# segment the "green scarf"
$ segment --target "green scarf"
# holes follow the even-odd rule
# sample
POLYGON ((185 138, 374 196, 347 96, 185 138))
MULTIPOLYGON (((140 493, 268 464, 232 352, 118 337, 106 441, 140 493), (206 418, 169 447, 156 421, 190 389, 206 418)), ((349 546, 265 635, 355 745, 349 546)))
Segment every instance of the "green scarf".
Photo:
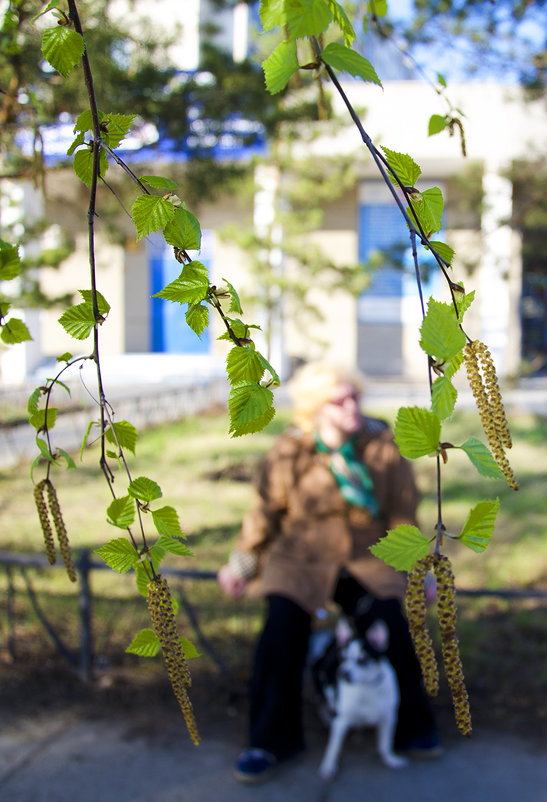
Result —
POLYGON ((352 440, 345 441, 339 449, 331 449, 323 443, 320 437, 316 432, 315 438, 318 451, 330 454, 329 467, 338 485, 343 498, 349 503, 367 509, 372 517, 377 517, 379 513, 378 503, 375 496, 373 483, 367 468, 358 457, 352 440))

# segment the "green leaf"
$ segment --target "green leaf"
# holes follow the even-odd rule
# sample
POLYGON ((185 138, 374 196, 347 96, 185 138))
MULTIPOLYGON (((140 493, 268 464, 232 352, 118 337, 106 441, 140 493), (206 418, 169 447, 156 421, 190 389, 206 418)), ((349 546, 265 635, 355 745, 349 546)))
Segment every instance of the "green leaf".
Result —
POLYGON ((95 551, 104 561, 110 568, 121 574, 129 571, 138 560, 139 556, 134 546, 127 538, 119 537, 109 541, 103 546, 95 551))
POLYGON ((258 357, 260 360, 265 370, 269 372, 275 385, 278 386, 281 384, 280 379, 278 375, 269 362, 263 355, 256 351, 258 357))
MULTIPOLYGON (((106 316, 110 310, 110 306, 101 293, 97 291, 95 291, 96 298, 98 310, 102 316, 106 316)), ((93 304, 93 294, 92 290, 84 289, 83 290, 79 290, 79 292, 82 297, 84 302, 92 306, 93 304)))
POLYGON ((148 585, 150 581, 150 578, 142 562, 138 562, 133 566, 134 568, 137 589, 140 594, 146 598, 148 594, 148 585))
POLYGON ((448 124, 448 120, 446 116, 442 116, 437 114, 433 114, 429 119, 428 128, 428 136, 432 136, 441 132, 446 128, 448 124))
POLYGON ((33 467, 40 462, 40 456, 50 463, 54 465, 55 460, 46 442, 42 440, 39 436, 36 436, 35 441, 38 448, 40 452, 40 454, 34 462, 33 467))
POLYGON ((65 26, 59 26, 44 30, 42 36, 42 53, 51 66, 65 78, 67 77, 80 60, 84 53, 84 41, 82 36, 78 33, 65 26))
POLYGON ((103 123, 107 128, 107 131, 101 131, 101 137, 103 142, 111 148, 116 148, 124 138, 129 131, 132 123, 136 116, 135 114, 130 114, 126 115, 113 113, 105 116, 103 123))
POLYGON ((272 407, 273 395, 271 391, 266 388, 256 384, 244 384, 234 386, 231 391, 228 402, 230 414, 230 432, 235 436, 260 431, 273 417, 275 413, 272 407))
POLYGON ((166 189, 173 192, 178 189, 179 185, 171 179, 162 176, 146 175, 139 178, 141 183, 146 184, 154 188, 162 189, 166 189))
POLYGON ((201 243, 201 230, 199 222, 195 216, 185 209, 173 207, 175 211, 173 218, 164 228, 163 234, 167 243, 182 250, 190 249, 199 250, 201 243))
POLYGON ((158 484, 152 480, 146 477, 139 477, 129 483, 128 493, 135 498, 146 503, 162 497, 162 492, 158 484))
POLYGON ((5 281, 10 280, 18 276, 20 272, 21 263, 18 246, 13 246, 0 239, 0 281, 5 281))
POLYGON ((450 417, 453 413, 458 394, 456 389, 445 375, 438 378, 433 382, 432 389, 432 412, 438 416, 442 420, 450 417))
POLYGON ((285 13, 286 23, 289 33, 291 39, 306 38, 310 36, 317 36, 326 30, 332 21, 333 16, 331 11, 325 0, 286 0, 285 5, 285 13))
POLYGON ((265 410, 265 412, 247 423, 242 423, 235 426, 230 431, 232 437, 237 437, 262 431, 272 420, 275 415, 275 410, 272 406, 265 410))
POLYGON ((0 335, 0 339, 7 344, 14 344, 28 341, 33 339, 25 323, 18 318, 11 317, 2 324, 0 335))
POLYGON ((392 530, 388 530, 387 534, 369 549, 375 556, 396 569, 402 571, 410 571, 418 560, 426 556, 429 552, 430 544, 417 527, 410 525, 401 525, 392 530))
POLYGON ((299 66, 294 42, 281 42, 275 49, 267 59, 261 64, 264 72, 266 87, 269 93, 273 95, 285 89, 292 75, 298 70, 299 66))
POLYGON ((239 314, 243 314, 243 312, 240 301, 239 296, 236 290, 228 280, 224 278, 221 280, 226 283, 227 289, 230 295, 231 299, 230 305, 228 311, 231 313, 239 314))
POLYGON ((165 551, 169 553, 181 556, 193 556, 192 551, 183 543, 175 537, 162 535, 155 545, 161 548, 165 551))
POLYGON ((456 304, 458 308, 458 320, 461 321, 465 313, 470 307, 474 299, 475 295, 475 289, 469 293, 465 293, 462 295, 459 293, 456 294, 456 304))
POLYGON ((87 303, 81 303, 66 310, 59 319, 59 322, 68 334, 76 339, 81 340, 86 339, 89 335, 95 324, 95 320, 92 306, 87 303))
MULTIPOLYGON (((73 161, 73 168, 76 175, 86 186, 91 187, 93 180, 93 150, 88 147, 79 149, 75 154, 73 161)), ((101 176, 105 175, 108 168, 108 156, 102 148, 99 155, 99 172, 101 176)))
POLYGON ((168 537, 183 537, 178 515, 175 509, 170 506, 166 506, 151 511, 153 521, 157 531, 160 535, 164 535, 168 537))
POLYGON ((369 13, 373 14, 377 17, 383 17, 387 15, 388 11, 388 4, 387 0, 374 0, 374 2, 369 1, 367 6, 369 13))
POLYGON ((94 421, 90 421, 87 426, 82 442, 80 450, 80 460, 82 460, 89 436, 92 429, 94 425, 99 425, 94 421))
MULTIPOLYGON (((88 108, 79 114, 77 118, 73 129, 74 133, 79 132, 84 133, 88 131, 93 131, 93 117, 90 109, 88 108)), ((103 112, 97 109, 97 112, 99 123, 103 122, 105 116, 103 112)))
MULTIPOLYGON (((382 145, 382 147, 389 165, 398 176, 402 183, 408 187, 414 187, 421 173, 421 169, 409 155, 394 151, 382 145)), ((390 175, 390 180, 396 184, 394 177, 390 175)))
MULTIPOLYGON (((232 331, 237 338, 241 340, 248 339, 251 328, 260 330, 260 327, 256 325, 248 325, 239 319, 236 319, 227 317, 226 319, 229 324, 232 331)), ((216 339, 220 340, 231 340, 230 334, 225 332, 216 339)))
POLYGON ((278 26, 284 26, 286 22, 285 7, 285 0, 261 0, 260 9, 260 14, 263 31, 266 32, 278 26))
POLYGON ((499 507, 499 498, 494 501, 480 501, 471 511, 459 537, 460 540, 469 548, 476 552, 483 552, 489 544, 494 530, 496 517, 499 507))
POLYGON ((447 364, 444 369, 444 374, 446 378, 450 379, 454 376, 461 366, 463 362, 463 349, 453 357, 447 364))
POLYGON ((109 506, 107 510, 108 522, 113 525, 119 528, 126 529, 133 523, 135 516, 135 504, 133 499, 128 495, 114 500, 109 506))
POLYGON ((209 311, 207 307, 202 304, 194 304, 189 306, 185 316, 186 321, 190 327, 196 334, 199 337, 207 327, 209 324, 209 311))
POLYGON ((59 447, 57 450, 60 457, 61 457, 65 460, 67 469, 74 469, 77 467, 75 462, 71 455, 65 450, 59 447))
POLYGON ((431 246, 442 259, 451 265, 453 259, 455 254, 454 250, 446 244, 440 241, 430 241, 431 246))
POLYGON ((137 240, 153 232, 163 228, 174 218, 176 207, 167 200, 159 196, 141 195, 136 198, 132 208, 131 215, 137 231, 137 240))
POLYGON ((207 271, 205 267, 199 262, 193 261, 184 266, 179 278, 169 284, 159 292, 153 296, 163 298, 174 302, 194 304, 200 302, 206 297, 209 287, 209 283, 207 271))
POLYGON ((126 653, 135 654, 142 657, 154 657, 160 652, 160 643, 158 638, 153 629, 146 628, 141 630, 136 634, 131 643, 126 649, 126 653))
POLYGON ((447 85, 446 79, 443 74, 439 73, 437 73, 437 80, 440 85, 446 89, 447 85))
POLYGON ((442 228, 442 218, 444 202, 441 190, 437 187, 433 187, 420 193, 421 199, 414 204, 418 209, 418 213, 427 234, 438 231, 442 228))
POLYGON ((55 425, 58 409, 49 407, 47 410, 47 414, 45 409, 39 409, 29 417, 29 422, 37 431, 45 429, 51 430, 55 425))
POLYGON ((196 658, 201 656, 197 650, 194 644, 185 637, 181 636, 180 639, 182 650, 185 658, 188 659, 196 658))
POLYGON ((27 404, 27 411, 30 416, 37 413, 40 399, 43 391, 39 388, 35 388, 29 397, 27 404))
POLYGON ((56 356, 56 361, 59 362, 67 362, 67 363, 71 360, 73 355, 69 352, 64 352, 63 354, 57 357, 56 356))
POLYGON ((488 448, 479 440, 474 437, 469 437, 460 447, 467 455, 480 474, 489 478, 504 478, 504 475, 488 448))
POLYGON ((105 432, 107 441, 117 446, 118 442, 121 449, 126 448, 134 454, 138 435, 137 429, 132 424, 124 420, 113 424, 114 433, 109 427, 105 432))
POLYGON ((438 416, 429 410, 418 407, 401 407, 398 411, 394 429, 395 440, 402 456, 407 458, 414 459, 437 452, 440 438, 441 422, 438 416))
POLYGON ((241 347, 234 346, 228 354, 226 361, 227 372, 230 383, 235 384, 241 384, 247 382, 259 382, 264 373, 264 366, 260 358, 253 345, 241 347))
POLYGON ((327 0, 329 6, 335 22, 338 26, 343 35, 345 44, 349 47, 355 39, 355 31, 343 7, 335 0, 327 0))
POLYGON ((86 143, 85 136, 85 132, 80 132, 70 145, 67 151, 67 155, 70 156, 74 153, 75 150, 86 143))
POLYGON ((321 59, 326 63, 333 68, 343 72, 347 72, 356 77, 361 77, 364 81, 374 83, 382 87, 381 82, 374 68, 371 63, 357 52, 339 43, 333 42, 328 44, 322 52, 321 59))
POLYGON ((421 335, 420 346, 429 356, 434 357, 444 362, 448 362, 465 346, 466 338, 457 321, 453 308, 430 297, 428 304, 428 309, 420 330, 421 335))

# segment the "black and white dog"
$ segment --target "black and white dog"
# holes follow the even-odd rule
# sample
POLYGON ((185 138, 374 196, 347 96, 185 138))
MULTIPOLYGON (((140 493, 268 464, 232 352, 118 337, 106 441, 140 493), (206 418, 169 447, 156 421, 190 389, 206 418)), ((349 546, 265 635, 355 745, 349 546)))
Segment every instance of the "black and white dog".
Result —
POLYGON ((368 726, 377 727, 377 749, 385 765, 391 768, 399 768, 407 765, 407 760, 393 752, 393 740, 397 719, 399 700, 399 692, 397 680, 393 667, 383 654, 387 647, 389 634, 386 624, 379 620, 372 625, 364 637, 355 634, 347 622, 343 620, 338 623, 335 636, 324 633, 317 633, 327 637, 327 644, 317 645, 311 655, 311 675, 318 699, 320 716, 330 728, 328 743, 319 770, 320 776, 326 780, 334 777, 337 772, 341 750, 347 732, 353 728, 368 726))

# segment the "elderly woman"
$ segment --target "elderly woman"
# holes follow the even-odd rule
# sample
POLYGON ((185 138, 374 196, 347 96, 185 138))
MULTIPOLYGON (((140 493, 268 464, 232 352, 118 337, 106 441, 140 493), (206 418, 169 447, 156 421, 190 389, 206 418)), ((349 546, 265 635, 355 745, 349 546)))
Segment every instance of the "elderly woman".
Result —
POLYGON ((415 524, 417 493, 410 465, 400 456, 388 426, 382 421, 363 416, 360 408, 361 378, 339 367, 311 364, 301 369, 290 384, 295 426, 282 436, 265 458, 258 479, 259 502, 244 519, 241 534, 227 564, 219 572, 218 581, 225 592, 235 597, 253 589, 266 597, 267 607, 264 627, 257 646, 250 690, 250 747, 240 755, 234 775, 243 782, 262 781, 277 762, 294 756, 304 748, 301 713, 302 677, 314 613, 334 601, 362 634, 377 617, 385 620, 390 634, 387 654, 397 674, 401 699, 394 748, 412 755, 436 758, 442 751, 401 605, 406 577, 372 555, 369 548, 389 530, 400 524, 415 524))

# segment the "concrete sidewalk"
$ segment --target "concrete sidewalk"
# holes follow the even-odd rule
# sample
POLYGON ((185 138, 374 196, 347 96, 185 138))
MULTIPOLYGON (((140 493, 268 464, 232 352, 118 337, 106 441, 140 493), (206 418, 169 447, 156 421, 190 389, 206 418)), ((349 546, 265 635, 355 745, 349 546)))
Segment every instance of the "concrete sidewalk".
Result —
POLYGON ((193 747, 180 720, 155 721, 151 711, 144 722, 121 718, 84 721, 68 714, 54 714, 37 721, 20 721, 0 732, 0 799, 11 802, 245 802, 250 799, 262 802, 415 802, 547 802, 547 746, 528 743, 502 733, 478 732, 468 741, 455 734, 446 744, 446 754, 435 762, 413 762, 406 768, 392 771, 383 767, 374 753, 372 733, 351 735, 345 746, 340 775, 329 785, 320 780, 317 773, 326 733, 315 734, 306 754, 293 763, 282 767, 269 783, 252 787, 241 786, 232 777, 233 762, 240 744, 221 724, 211 724, 202 731, 202 745, 193 747))

